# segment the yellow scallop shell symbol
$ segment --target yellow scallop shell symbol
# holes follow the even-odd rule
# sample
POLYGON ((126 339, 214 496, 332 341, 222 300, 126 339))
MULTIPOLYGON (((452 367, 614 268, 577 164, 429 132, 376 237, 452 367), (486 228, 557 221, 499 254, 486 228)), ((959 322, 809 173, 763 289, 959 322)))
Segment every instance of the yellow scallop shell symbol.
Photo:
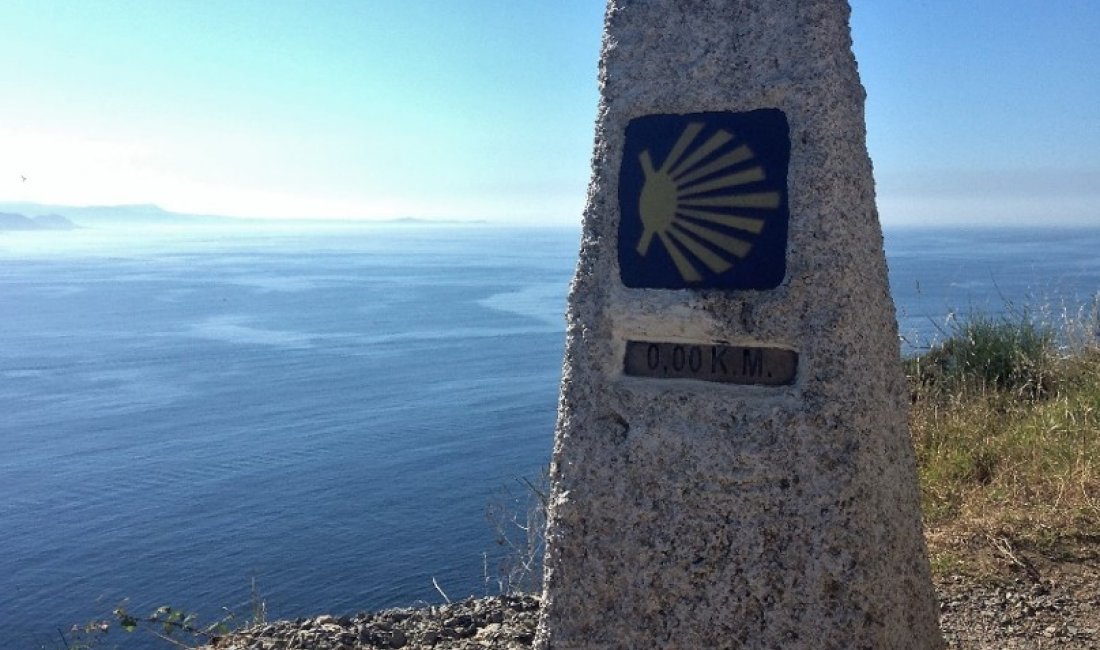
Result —
POLYGON ((734 258, 744 258, 752 248, 752 236, 760 233, 766 223, 762 218, 735 213, 738 208, 776 209, 782 200, 778 191, 746 190, 743 186, 766 179, 763 168, 750 162, 756 157, 747 145, 742 144, 716 157, 716 153, 733 146, 734 136, 725 130, 718 130, 708 138, 695 142, 705 125, 700 121, 688 124, 659 168, 655 168, 648 149, 638 156, 644 175, 639 204, 643 231, 637 246, 638 253, 645 257, 655 235, 669 254, 684 281, 697 283, 703 279, 696 264, 701 264, 715 274, 723 273, 732 267, 734 258), (744 239, 718 230, 707 224, 715 224, 746 233, 744 239))

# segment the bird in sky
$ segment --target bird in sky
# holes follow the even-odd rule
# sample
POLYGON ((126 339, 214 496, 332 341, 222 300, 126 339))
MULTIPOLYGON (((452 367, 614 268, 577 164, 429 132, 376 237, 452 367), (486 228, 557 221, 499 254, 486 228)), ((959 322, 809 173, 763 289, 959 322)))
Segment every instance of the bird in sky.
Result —
POLYGON ((23 175, 21 175, 21 179, 24 184, 27 180, 27 177, 23 175))

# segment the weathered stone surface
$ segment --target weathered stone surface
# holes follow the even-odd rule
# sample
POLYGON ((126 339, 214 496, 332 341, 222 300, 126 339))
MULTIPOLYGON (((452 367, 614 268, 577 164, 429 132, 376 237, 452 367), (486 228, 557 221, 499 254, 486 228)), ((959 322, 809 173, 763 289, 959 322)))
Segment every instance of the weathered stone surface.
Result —
POLYGON ((538 648, 740 648, 920 650, 942 647, 920 524, 914 459, 906 425, 906 401, 863 122, 863 96, 850 46, 847 4, 839 0, 611 0, 608 6, 601 66, 601 101, 580 259, 570 296, 567 348, 555 450, 543 613, 536 642, 538 648), (782 110, 790 130, 786 204, 789 214, 784 278, 777 288, 762 290, 626 288, 619 269, 620 181, 627 125, 647 115, 753 111, 782 110), (798 354, 797 376, 790 385, 747 385, 623 375, 623 359, 627 340, 790 349, 798 354))

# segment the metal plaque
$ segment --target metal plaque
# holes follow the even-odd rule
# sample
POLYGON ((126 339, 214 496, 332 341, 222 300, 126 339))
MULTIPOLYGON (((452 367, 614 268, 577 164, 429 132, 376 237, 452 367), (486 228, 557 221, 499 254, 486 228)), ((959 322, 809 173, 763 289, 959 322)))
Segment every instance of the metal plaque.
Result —
POLYGON ((778 109, 762 109, 746 112, 712 112, 677 115, 656 114, 632 119, 626 129, 618 192, 621 217, 618 238, 618 256, 622 283, 630 288, 758 290, 775 289, 785 277, 789 213, 787 194, 787 177, 791 145, 786 115, 778 109))
POLYGON ((685 379, 734 384, 786 385, 793 384, 797 373, 798 353, 792 350, 777 348, 663 342, 627 341, 623 367, 624 375, 665 379, 685 379))

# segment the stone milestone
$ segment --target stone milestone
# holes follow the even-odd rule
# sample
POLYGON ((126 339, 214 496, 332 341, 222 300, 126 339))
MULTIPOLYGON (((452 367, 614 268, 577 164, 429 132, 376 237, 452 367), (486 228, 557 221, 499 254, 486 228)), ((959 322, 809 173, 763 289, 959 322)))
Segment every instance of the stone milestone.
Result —
POLYGON ((600 73, 601 99, 579 262, 570 294, 565 366, 553 462, 543 608, 535 644, 538 648, 681 648, 929 650, 942 647, 921 527, 915 466, 906 420, 907 404, 863 120, 864 95, 851 49, 847 4, 841 0, 610 0, 607 9, 600 73))

